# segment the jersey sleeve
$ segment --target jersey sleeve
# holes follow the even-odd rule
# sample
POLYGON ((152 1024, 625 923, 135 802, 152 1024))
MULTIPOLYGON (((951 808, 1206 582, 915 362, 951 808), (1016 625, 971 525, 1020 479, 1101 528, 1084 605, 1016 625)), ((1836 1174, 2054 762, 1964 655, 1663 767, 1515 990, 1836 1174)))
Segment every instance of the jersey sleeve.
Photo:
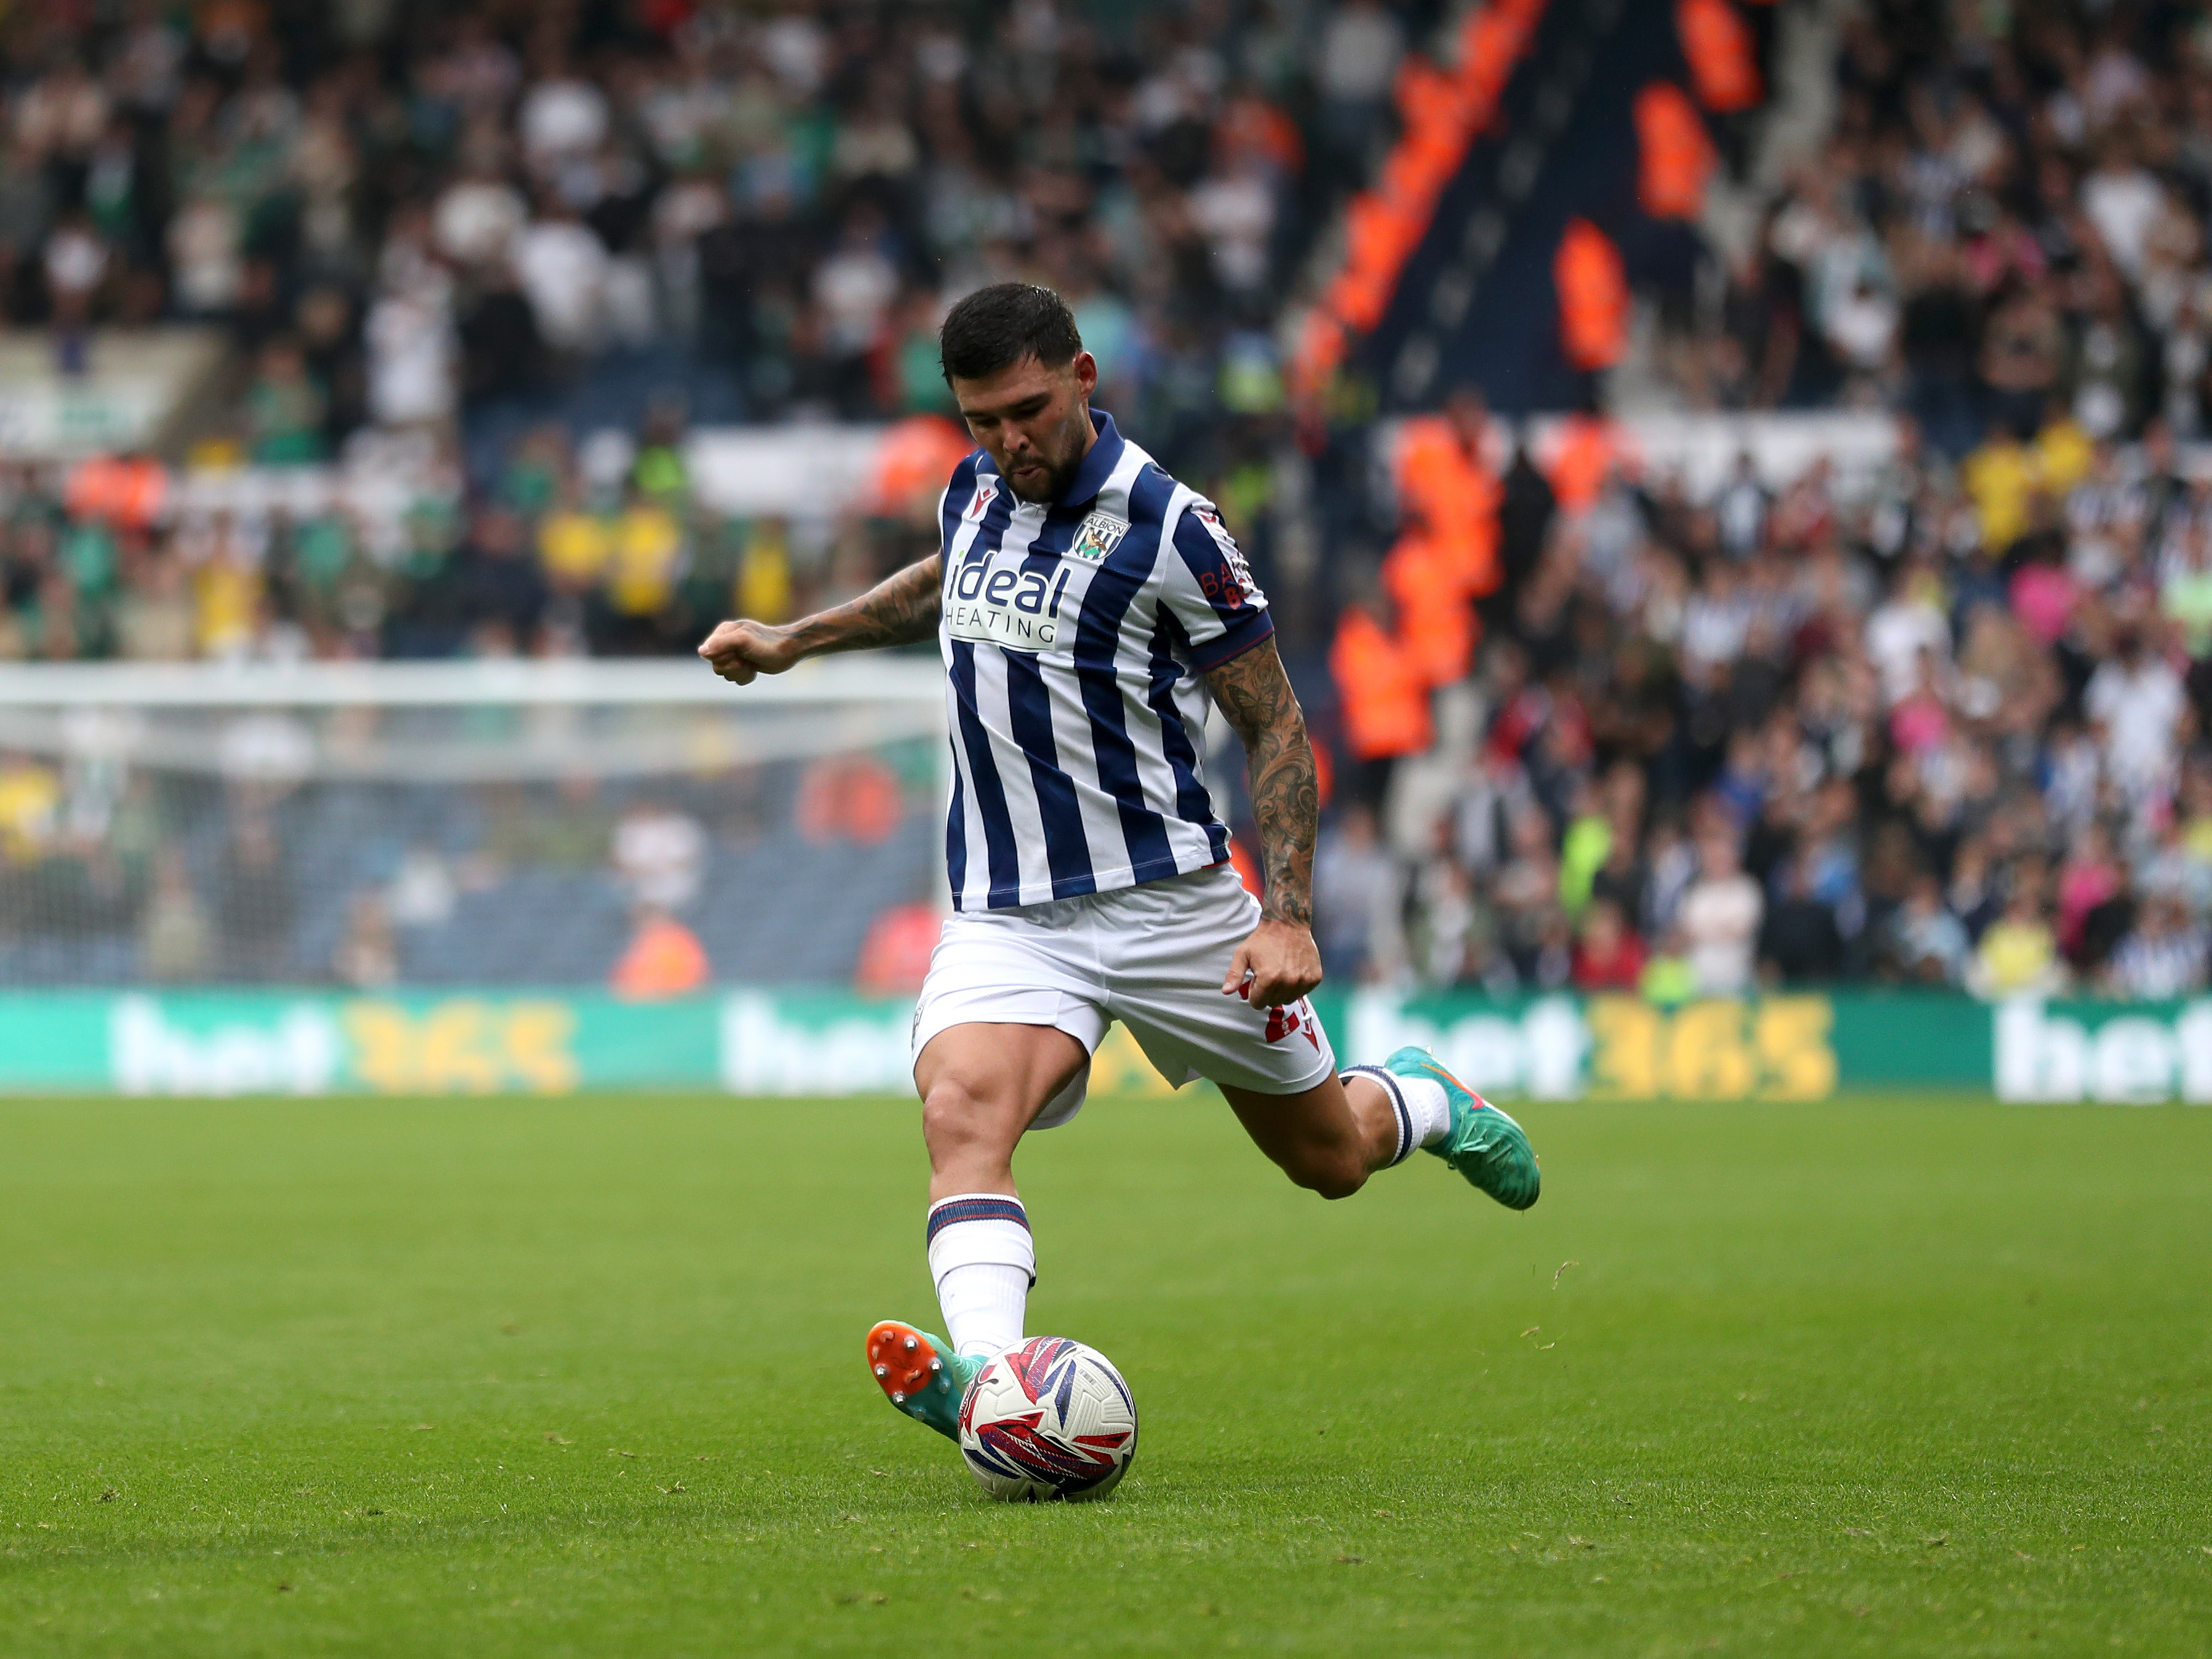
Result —
POLYGON ((1175 519, 1161 592, 1161 605, 1175 616, 1188 640, 1193 665, 1202 673, 1245 653, 1271 637, 1274 631, 1266 598, 1255 584, 1248 563, 1212 503, 1202 499, 1192 500, 1175 519))

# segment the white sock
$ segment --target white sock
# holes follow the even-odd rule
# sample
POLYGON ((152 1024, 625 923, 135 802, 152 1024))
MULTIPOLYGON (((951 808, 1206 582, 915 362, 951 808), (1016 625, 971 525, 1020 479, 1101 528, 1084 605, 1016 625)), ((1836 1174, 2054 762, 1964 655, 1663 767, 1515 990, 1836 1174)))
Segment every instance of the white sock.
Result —
POLYGON ((1377 1083, 1389 1098, 1398 1118, 1399 1141, 1390 1164, 1401 1162, 1415 1149, 1440 1142, 1449 1131, 1450 1122, 1449 1101, 1443 1085, 1430 1077, 1404 1078, 1374 1065, 1348 1067, 1341 1075, 1347 1079, 1357 1075, 1377 1083))
POLYGON ((959 1356, 994 1355, 1020 1343, 1028 1292, 1035 1279, 1035 1249, 1024 1209, 1018 1200, 999 1194, 965 1194, 948 1197, 931 1205, 927 1227, 928 1262, 951 1342, 959 1356))

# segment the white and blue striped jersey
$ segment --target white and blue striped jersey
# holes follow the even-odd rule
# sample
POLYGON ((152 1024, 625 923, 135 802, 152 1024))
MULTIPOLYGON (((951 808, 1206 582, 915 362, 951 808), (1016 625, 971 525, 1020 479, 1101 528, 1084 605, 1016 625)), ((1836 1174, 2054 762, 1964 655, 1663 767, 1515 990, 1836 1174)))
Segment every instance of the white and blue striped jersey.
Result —
POLYGON ((965 911, 1013 907, 1118 889, 1218 865, 1229 858, 1229 837, 1205 785, 1204 738, 1208 698, 1198 676, 1267 640, 1273 632, 1265 599, 1212 504, 1169 475, 1094 410, 1097 440, 1066 492, 1052 504, 1018 501, 983 451, 960 462, 939 504, 945 564, 940 630, 956 775, 945 847, 954 908, 965 911))

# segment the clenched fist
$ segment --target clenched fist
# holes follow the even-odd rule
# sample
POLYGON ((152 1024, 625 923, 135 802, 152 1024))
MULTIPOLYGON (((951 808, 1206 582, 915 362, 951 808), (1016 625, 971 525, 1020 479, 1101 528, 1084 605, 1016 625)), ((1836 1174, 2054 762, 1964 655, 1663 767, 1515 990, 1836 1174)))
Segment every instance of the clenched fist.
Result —
POLYGON ((1318 987, 1323 976, 1320 954, 1309 928, 1280 920, 1262 920, 1253 933, 1237 947, 1221 988, 1224 995, 1243 995, 1255 1007, 1273 1007, 1296 1001, 1318 987))
POLYGON ((745 619, 733 619, 720 623, 696 650, 720 677, 739 685, 750 684, 758 674, 783 672, 799 660, 802 654, 790 629, 745 619))

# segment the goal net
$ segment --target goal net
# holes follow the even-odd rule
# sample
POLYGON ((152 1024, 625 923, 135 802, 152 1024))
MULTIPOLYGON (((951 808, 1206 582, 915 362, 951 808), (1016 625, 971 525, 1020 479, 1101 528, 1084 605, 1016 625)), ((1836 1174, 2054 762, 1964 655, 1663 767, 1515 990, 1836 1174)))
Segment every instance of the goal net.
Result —
POLYGON ((927 656, 831 659, 739 690, 692 660, 10 666, 0 668, 0 987, 243 986, 593 988, 647 997, 734 983, 902 989, 935 932, 945 766, 941 676, 927 656))

